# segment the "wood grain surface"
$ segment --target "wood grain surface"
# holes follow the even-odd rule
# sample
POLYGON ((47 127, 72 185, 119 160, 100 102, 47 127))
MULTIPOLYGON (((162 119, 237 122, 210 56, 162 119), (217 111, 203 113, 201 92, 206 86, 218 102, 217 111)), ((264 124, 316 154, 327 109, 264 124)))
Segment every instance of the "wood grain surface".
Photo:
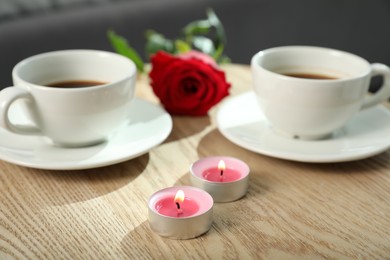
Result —
MULTIPOLYGON (((390 259, 390 150, 371 158, 353 162, 323 164, 301 163, 277 159, 250 152, 231 143, 220 134, 215 125, 216 106, 207 117, 173 117, 173 131, 165 142, 140 157, 115 165, 94 169, 74 171, 53 171, 27 168, 0 161, 0 259, 390 259), (202 157, 216 155, 233 156, 245 161, 251 168, 250 184, 248 194, 241 200, 230 203, 214 204, 214 220, 211 230, 199 238, 188 240, 174 240, 163 238, 151 231, 148 222, 147 201, 151 194, 160 189, 176 185, 190 185, 188 171, 191 163, 202 157)), ((242 65, 226 65, 224 68, 232 85, 232 96, 250 90, 252 85, 249 67, 242 65)), ((146 76, 138 79, 137 95, 152 102, 157 103, 148 85, 146 76)))

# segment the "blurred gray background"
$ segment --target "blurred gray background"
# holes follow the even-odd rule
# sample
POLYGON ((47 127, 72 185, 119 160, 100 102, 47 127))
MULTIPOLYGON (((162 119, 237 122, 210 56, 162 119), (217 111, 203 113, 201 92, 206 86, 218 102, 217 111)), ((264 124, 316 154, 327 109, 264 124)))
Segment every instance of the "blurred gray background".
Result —
POLYGON ((35 54, 53 50, 82 48, 112 50, 106 36, 106 30, 112 29, 125 37, 139 52, 143 53, 145 41, 144 32, 148 29, 154 29, 170 38, 177 36, 185 25, 192 21, 206 18, 206 8, 212 7, 225 27, 228 40, 225 53, 231 58, 233 63, 249 64, 251 56, 259 50, 275 46, 290 45, 314 45, 335 48, 355 53, 365 58, 370 62, 379 62, 390 64, 390 0, 384 0, 0 0, 0 88, 12 85, 11 72, 13 67, 18 61, 35 54))

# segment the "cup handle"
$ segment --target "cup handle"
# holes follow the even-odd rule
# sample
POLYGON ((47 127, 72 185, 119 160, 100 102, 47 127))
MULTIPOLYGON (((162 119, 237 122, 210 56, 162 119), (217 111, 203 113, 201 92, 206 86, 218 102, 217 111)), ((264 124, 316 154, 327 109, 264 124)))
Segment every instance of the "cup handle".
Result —
POLYGON ((372 73, 371 77, 382 75, 383 77, 383 84, 379 90, 374 94, 370 96, 366 97, 363 104, 361 110, 366 109, 374 106, 384 101, 390 97, 390 68, 387 66, 383 64, 377 63, 371 65, 372 71, 372 73))
POLYGON ((11 106, 16 100, 21 99, 30 99, 32 102, 32 95, 27 91, 17 87, 7 87, 0 91, 0 126, 9 131, 17 134, 30 135, 42 135, 41 130, 35 126, 25 125, 21 125, 13 124, 10 120, 8 114, 9 114, 9 110, 11 106))

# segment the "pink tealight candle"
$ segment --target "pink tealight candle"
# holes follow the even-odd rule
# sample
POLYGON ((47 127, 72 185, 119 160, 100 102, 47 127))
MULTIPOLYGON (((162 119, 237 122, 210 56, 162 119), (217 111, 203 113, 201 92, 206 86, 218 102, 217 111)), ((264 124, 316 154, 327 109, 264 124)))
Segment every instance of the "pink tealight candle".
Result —
POLYGON ((192 164, 190 168, 191 180, 193 186, 200 188, 208 192, 213 198, 215 202, 228 202, 238 200, 246 194, 249 184, 249 166, 241 160, 231 157, 214 156, 216 157, 207 157, 199 160, 192 164))
POLYGON ((205 233, 210 229, 212 222, 212 217, 213 199, 208 193, 195 187, 187 186, 178 186, 160 190, 152 195, 148 201, 149 213, 149 222, 151 229, 161 236, 177 239, 187 239, 199 236, 205 233))

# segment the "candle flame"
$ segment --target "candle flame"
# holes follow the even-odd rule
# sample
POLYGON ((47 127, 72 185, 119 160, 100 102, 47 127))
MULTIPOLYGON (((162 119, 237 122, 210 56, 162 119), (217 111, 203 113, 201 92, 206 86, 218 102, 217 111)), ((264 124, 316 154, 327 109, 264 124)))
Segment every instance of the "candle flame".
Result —
POLYGON ((222 160, 220 160, 218 164, 218 170, 223 171, 225 170, 226 166, 225 167, 225 162, 222 160))
POLYGON ((176 203, 182 203, 184 200, 184 191, 182 190, 178 190, 175 196, 174 201, 176 203))

